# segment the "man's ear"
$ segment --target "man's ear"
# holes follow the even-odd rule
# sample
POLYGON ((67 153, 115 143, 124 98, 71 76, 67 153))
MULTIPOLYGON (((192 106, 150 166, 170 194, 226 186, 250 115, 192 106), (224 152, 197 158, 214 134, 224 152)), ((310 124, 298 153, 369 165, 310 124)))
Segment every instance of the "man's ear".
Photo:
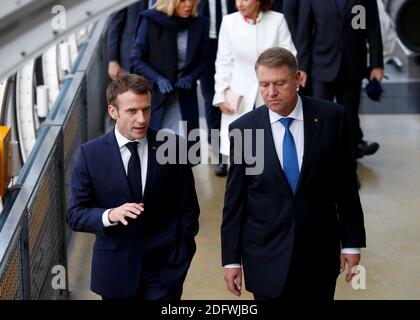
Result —
POLYGON ((301 80, 301 77, 302 75, 300 70, 297 70, 296 73, 295 78, 297 85, 297 89, 299 89, 301 80))
POLYGON ((111 117, 115 120, 117 120, 118 116, 118 111, 116 107, 112 105, 108 105, 108 112, 111 117))

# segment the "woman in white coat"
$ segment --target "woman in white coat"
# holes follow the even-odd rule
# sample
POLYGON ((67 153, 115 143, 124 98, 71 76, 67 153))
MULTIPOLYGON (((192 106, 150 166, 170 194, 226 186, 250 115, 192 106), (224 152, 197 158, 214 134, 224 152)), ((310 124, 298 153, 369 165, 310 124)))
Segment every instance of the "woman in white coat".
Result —
POLYGON ((228 127, 230 123, 251 110, 264 104, 258 89, 258 83, 254 69, 255 62, 260 54, 265 50, 272 47, 282 47, 288 49, 296 55, 296 50, 283 14, 269 10, 272 0, 236 0, 237 12, 223 17, 219 37, 217 57, 215 65, 216 70, 215 79, 215 93, 213 101, 213 105, 222 111, 220 139, 220 151, 224 156, 229 156, 229 144, 228 127), (241 110, 237 110, 226 101, 230 98, 224 94, 229 89, 229 95, 242 96, 241 110))

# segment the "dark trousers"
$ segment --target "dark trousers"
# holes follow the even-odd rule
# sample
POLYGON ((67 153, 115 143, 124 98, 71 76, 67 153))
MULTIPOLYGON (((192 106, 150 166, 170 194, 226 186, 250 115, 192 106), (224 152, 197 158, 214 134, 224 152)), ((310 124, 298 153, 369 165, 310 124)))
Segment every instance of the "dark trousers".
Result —
MULTIPOLYGON (((254 294, 254 300, 281 301, 299 301, 297 300, 306 301, 330 301, 334 300, 335 289, 336 283, 336 279, 330 279, 323 281, 318 281, 312 282, 310 279, 298 276, 298 273, 291 270, 288 275, 284 289, 280 296, 272 297, 256 294, 254 294)), ((317 275, 313 273, 312 277, 316 277, 317 275)), ((310 273, 310 270, 306 271, 310 273)))
MULTIPOLYGON (((205 104, 206 120, 209 131, 208 135, 210 144, 211 140, 211 129, 215 129, 220 130, 221 116, 221 112, 219 108, 213 106, 213 98, 215 93, 214 89, 215 83, 214 75, 215 77, 215 64, 217 53, 218 43, 218 39, 209 39, 209 43, 208 64, 206 69, 200 79, 200 83, 202 94, 204 98, 205 104)), ((218 150, 212 150, 214 153, 219 154, 219 164, 221 160, 221 156, 218 150)))
POLYGON ((321 287, 320 286, 312 287, 303 281, 298 279, 291 281, 288 279, 284 290, 280 296, 272 297, 261 295, 255 294, 253 295, 255 300, 274 301, 295 301, 299 300, 314 301, 330 301, 334 300, 336 281, 330 281, 321 287))
POLYGON ((336 102, 344 106, 347 116, 349 132, 350 145, 352 150, 355 151, 358 143, 362 141, 363 137, 363 133, 360 126, 359 113, 361 90, 361 86, 362 80, 354 80, 340 72, 334 82, 326 82, 315 79, 312 79, 312 83, 313 97, 333 101, 336 97, 336 102))
POLYGON ((174 288, 158 287, 140 287, 138 291, 135 296, 128 298, 111 298, 102 296, 102 300, 108 301, 111 300, 125 300, 129 301, 142 300, 160 300, 177 301, 181 299, 182 292, 182 288, 172 289, 174 288))
POLYGON ((102 300, 126 300, 130 301, 137 300, 163 300, 176 301, 181 299, 183 288, 183 283, 179 283, 179 285, 175 287, 168 287, 161 279, 162 267, 161 269, 162 263, 165 263, 165 258, 157 253, 150 253, 144 252, 144 262, 142 266, 141 277, 140 283, 136 293, 133 297, 122 298, 108 297, 102 296, 102 300))
MULTIPOLYGON (((320 263, 311 260, 313 259, 302 253, 307 250, 305 247, 305 243, 300 237, 296 236, 288 273, 283 290, 279 296, 267 296, 255 293, 254 294, 254 299, 257 300, 280 301, 295 301, 299 300, 312 301, 330 301, 334 300, 337 277, 334 272, 319 273, 316 269, 309 266, 313 263, 320 263)), ((328 265, 328 269, 333 266, 332 265, 328 265)))

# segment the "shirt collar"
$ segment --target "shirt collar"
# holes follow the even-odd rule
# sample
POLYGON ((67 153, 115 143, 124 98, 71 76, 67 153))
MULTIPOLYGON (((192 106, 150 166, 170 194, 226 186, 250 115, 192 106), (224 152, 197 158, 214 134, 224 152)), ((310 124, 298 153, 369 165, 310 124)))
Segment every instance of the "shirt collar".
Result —
MULTIPOLYGON (((118 130, 116 125, 114 129, 114 130, 117 143, 120 149, 128 143, 132 141, 123 136, 118 130)), ((147 134, 144 138, 135 140, 133 141, 137 141, 141 144, 145 145, 147 142, 147 134)))
POLYGON ((292 119, 303 121, 303 116, 302 101, 300 96, 298 94, 298 98, 297 103, 295 107, 291 113, 287 116, 286 117, 282 116, 277 113, 272 111, 269 109, 268 108, 269 112, 270 123, 273 124, 283 118, 294 118, 292 119))
POLYGON ((242 16, 245 21, 246 23, 247 21, 247 23, 252 25, 257 24, 262 20, 263 16, 263 12, 261 11, 260 11, 254 24, 254 20, 252 18, 244 16, 242 16))

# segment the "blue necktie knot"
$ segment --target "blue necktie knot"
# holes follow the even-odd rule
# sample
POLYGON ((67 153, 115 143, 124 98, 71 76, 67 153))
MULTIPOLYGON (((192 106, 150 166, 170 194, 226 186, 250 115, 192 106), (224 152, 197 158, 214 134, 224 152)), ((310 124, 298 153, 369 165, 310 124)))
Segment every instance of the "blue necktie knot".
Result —
POLYGON ((286 129, 289 129, 290 124, 291 124, 294 119, 292 118, 282 118, 279 120, 286 129))

